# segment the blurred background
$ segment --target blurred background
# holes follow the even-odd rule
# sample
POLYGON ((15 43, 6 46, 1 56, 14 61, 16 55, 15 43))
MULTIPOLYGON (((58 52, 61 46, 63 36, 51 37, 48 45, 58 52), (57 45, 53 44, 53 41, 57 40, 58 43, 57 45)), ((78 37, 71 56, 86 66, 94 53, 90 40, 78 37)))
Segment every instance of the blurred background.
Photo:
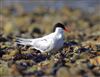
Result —
POLYGON ((76 8, 80 8, 82 10, 89 12, 93 12, 95 9, 96 8, 100 6, 99 3, 100 5, 100 1, 98 0, 93 1, 95 0, 83 0, 85 1, 81 0, 50 0, 52 1, 46 0, 41 0, 43 1, 35 0, 28 0, 30 1, 26 0, 1 0, 1 2, 0 2, 2 7, 5 6, 13 5, 14 4, 22 4, 23 5, 25 10, 27 11, 31 11, 35 8, 39 6, 47 8, 59 9, 64 6, 68 6, 75 9, 76 8))
POLYGON ((24 77, 53 77, 100 77, 100 48, 100 0, 0 0, 0 77, 17 77, 15 76, 24 77), (57 53, 53 55, 47 56, 45 54, 35 53, 34 50, 28 49, 24 47, 17 47, 15 41, 17 37, 26 38, 35 38, 43 36, 52 32, 53 27, 57 22, 61 22, 66 25, 69 25, 70 27, 71 32, 66 32, 65 35, 65 47, 63 47, 62 51, 57 53))
MULTIPOLYGON (((71 26, 72 24, 72 31, 78 30, 77 27, 83 30, 91 29, 87 27, 91 27, 95 26, 98 29, 100 21, 100 0, 66 0, 50 0, 52 1, 46 0, 41 0, 43 1, 35 0, 0 0, 0 30, 2 34, 3 32, 5 36, 9 35, 10 34, 17 36, 20 36, 22 34, 26 36, 27 34, 29 38, 30 36, 35 37, 34 34, 34 28, 36 32, 38 29, 38 34, 42 33, 42 35, 47 33, 47 34, 52 31, 53 25, 58 22, 63 22, 65 24, 70 23, 71 26)), ((38 37, 40 36, 35 35, 38 37)))

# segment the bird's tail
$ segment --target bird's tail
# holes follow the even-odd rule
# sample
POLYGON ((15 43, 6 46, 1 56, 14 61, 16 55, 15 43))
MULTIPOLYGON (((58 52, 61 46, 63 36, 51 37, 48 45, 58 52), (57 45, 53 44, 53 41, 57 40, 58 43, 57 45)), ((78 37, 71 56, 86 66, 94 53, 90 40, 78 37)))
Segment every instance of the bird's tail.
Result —
POLYGON ((32 45, 32 39, 29 39, 17 38, 16 41, 17 44, 24 45, 32 45))

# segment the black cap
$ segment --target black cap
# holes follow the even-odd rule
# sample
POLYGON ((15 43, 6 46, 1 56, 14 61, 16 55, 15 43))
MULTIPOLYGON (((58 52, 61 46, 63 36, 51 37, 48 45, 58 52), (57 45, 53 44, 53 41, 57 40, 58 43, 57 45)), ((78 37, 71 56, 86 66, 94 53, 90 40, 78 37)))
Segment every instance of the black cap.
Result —
POLYGON ((65 29, 65 25, 61 23, 56 23, 53 30, 54 32, 56 28, 59 27, 63 29, 65 29))

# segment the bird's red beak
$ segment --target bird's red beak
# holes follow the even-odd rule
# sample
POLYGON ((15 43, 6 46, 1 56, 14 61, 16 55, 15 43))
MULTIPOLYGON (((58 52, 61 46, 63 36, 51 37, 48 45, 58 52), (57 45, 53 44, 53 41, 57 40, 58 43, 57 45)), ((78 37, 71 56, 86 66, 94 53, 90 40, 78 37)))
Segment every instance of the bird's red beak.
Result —
POLYGON ((70 32, 70 29, 68 28, 63 29, 67 32, 70 32))

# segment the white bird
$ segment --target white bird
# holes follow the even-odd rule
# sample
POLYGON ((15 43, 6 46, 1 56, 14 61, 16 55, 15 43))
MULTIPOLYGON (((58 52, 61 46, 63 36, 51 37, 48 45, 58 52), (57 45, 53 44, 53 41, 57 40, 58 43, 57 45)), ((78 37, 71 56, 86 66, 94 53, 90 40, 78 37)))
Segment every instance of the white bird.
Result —
POLYGON ((33 48, 40 51, 41 52, 55 51, 56 51, 63 47, 64 41, 64 30, 67 31, 69 30, 66 28, 65 27, 63 24, 59 23, 58 23, 56 24, 55 24, 54 28, 54 32, 50 34, 43 37, 34 39, 30 39, 18 38, 17 40, 17 44, 25 45, 29 45, 33 48))

